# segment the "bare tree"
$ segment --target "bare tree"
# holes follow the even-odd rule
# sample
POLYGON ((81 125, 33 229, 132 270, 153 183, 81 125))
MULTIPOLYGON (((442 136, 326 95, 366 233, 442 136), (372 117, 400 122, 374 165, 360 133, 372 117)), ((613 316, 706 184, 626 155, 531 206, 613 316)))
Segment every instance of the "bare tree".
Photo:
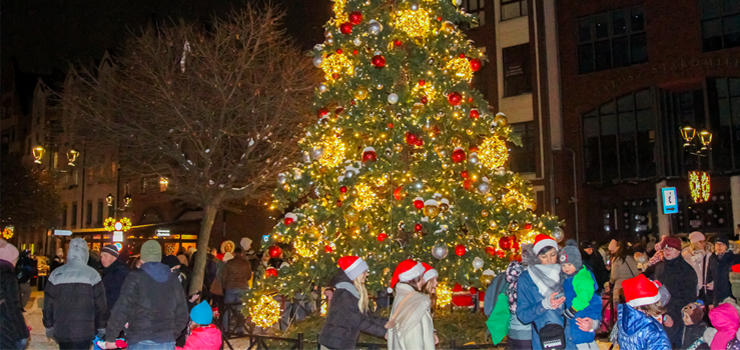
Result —
POLYGON ((296 156, 298 139, 309 116, 310 100, 317 77, 309 61, 287 37, 279 24, 286 13, 270 5, 261 8, 250 5, 235 12, 228 19, 216 19, 207 26, 183 23, 145 31, 127 42, 110 71, 102 75, 85 68, 77 70, 72 96, 63 98, 65 108, 77 118, 75 125, 87 142, 100 150, 106 149, 117 153, 122 169, 136 176, 159 176, 167 178, 174 196, 202 207, 203 211, 191 291, 201 291, 208 243, 216 212, 234 203, 256 202, 271 192, 277 174, 296 156))

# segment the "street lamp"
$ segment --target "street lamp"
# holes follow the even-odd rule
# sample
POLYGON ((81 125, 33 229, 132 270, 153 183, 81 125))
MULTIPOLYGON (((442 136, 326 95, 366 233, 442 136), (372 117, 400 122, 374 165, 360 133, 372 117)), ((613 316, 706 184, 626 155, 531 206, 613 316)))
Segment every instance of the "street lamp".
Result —
POLYGON ((708 173, 701 171, 701 157, 706 157, 712 141, 712 133, 706 130, 699 131, 699 138, 695 137, 697 133, 695 129, 689 125, 685 125, 681 130, 681 134, 685 142, 683 148, 692 155, 697 157, 697 171, 689 171, 688 175, 690 192, 693 200, 697 203, 704 202, 709 199, 711 189, 710 182, 710 177, 708 173))
POLYGON ((127 209, 128 208, 132 200, 132 196, 130 194, 126 194, 124 197, 124 205, 127 209))
POLYGON ((75 164, 74 164, 76 160, 79 155, 79 153, 78 151, 74 149, 70 149, 67 153, 68 163, 69 166, 75 166, 75 164))
POLYGON ((41 146, 36 146, 32 151, 33 156, 35 159, 34 163, 41 164, 41 159, 42 159, 45 152, 45 149, 41 146))
POLYGON ((110 207, 114 206, 113 205, 114 196, 111 194, 109 194, 106 198, 107 205, 110 207))
POLYGON ((683 147, 690 147, 694 138, 696 134, 696 130, 692 127, 689 125, 687 125, 682 128, 681 129, 681 134, 685 142, 683 147))

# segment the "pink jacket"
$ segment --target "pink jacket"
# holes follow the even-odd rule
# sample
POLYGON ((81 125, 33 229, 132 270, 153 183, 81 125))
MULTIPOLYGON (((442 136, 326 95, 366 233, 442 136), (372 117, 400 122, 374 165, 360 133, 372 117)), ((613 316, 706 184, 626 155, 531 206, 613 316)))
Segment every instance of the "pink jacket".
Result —
POLYGON ((176 347, 176 350, 218 350, 222 343, 221 331, 214 325, 212 324, 207 326, 203 326, 195 328, 187 339, 184 347, 176 347))
POLYGON ((740 326, 738 322, 740 318, 737 311, 734 306, 728 303, 723 303, 709 312, 709 317, 713 326, 716 328, 717 332, 710 345, 711 350, 724 350, 726 347, 728 342, 736 337, 736 333, 740 326))

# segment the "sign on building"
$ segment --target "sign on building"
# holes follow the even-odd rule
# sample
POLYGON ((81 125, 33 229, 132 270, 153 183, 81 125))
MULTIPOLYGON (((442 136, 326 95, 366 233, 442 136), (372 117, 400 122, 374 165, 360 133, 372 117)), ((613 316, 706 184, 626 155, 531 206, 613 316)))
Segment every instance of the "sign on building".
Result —
POLYGON ((662 190, 662 194, 663 214, 673 214, 678 213, 678 202, 677 195, 675 187, 667 187, 660 189, 662 190))

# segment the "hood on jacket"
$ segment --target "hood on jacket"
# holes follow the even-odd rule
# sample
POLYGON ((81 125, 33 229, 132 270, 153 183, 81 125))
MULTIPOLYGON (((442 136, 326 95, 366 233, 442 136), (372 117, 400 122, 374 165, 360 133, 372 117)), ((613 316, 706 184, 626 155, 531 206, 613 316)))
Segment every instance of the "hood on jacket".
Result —
POLYGON ((214 325, 208 325, 210 326, 199 327, 195 328, 191 334, 187 341, 191 348, 198 349, 217 349, 221 347, 222 341, 221 333, 219 329, 214 325))
POLYGON ((78 263, 87 264, 89 257, 89 249, 84 239, 80 238, 75 238, 70 242, 68 251, 67 258, 68 263, 78 263))
POLYGON ((709 318, 717 332, 711 342, 710 347, 712 350, 719 349, 725 349, 727 343, 735 337, 739 327, 738 322, 740 318, 737 310, 731 303, 723 303, 709 312, 709 318))
POLYGON ((148 262, 141 265, 140 269, 142 270, 159 283, 163 283, 167 281, 170 276, 174 276, 168 266, 159 262, 148 262))
POLYGON ((628 304, 624 303, 619 305, 619 307, 622 315, 619 318, 620 322, 619 327, 621 329, 629 336, 633 336, 640 330, 644 327, 651 323, 651 318, 647 315, 642 312, 636 310, 628 304))
POLYGON ((332 286, 336 288, 337 283, 346 282, 352 284, 353 282, 341 268, 337 268, 337 272, 335 274, 332 278, 330 283, 331 285, 332 286))

